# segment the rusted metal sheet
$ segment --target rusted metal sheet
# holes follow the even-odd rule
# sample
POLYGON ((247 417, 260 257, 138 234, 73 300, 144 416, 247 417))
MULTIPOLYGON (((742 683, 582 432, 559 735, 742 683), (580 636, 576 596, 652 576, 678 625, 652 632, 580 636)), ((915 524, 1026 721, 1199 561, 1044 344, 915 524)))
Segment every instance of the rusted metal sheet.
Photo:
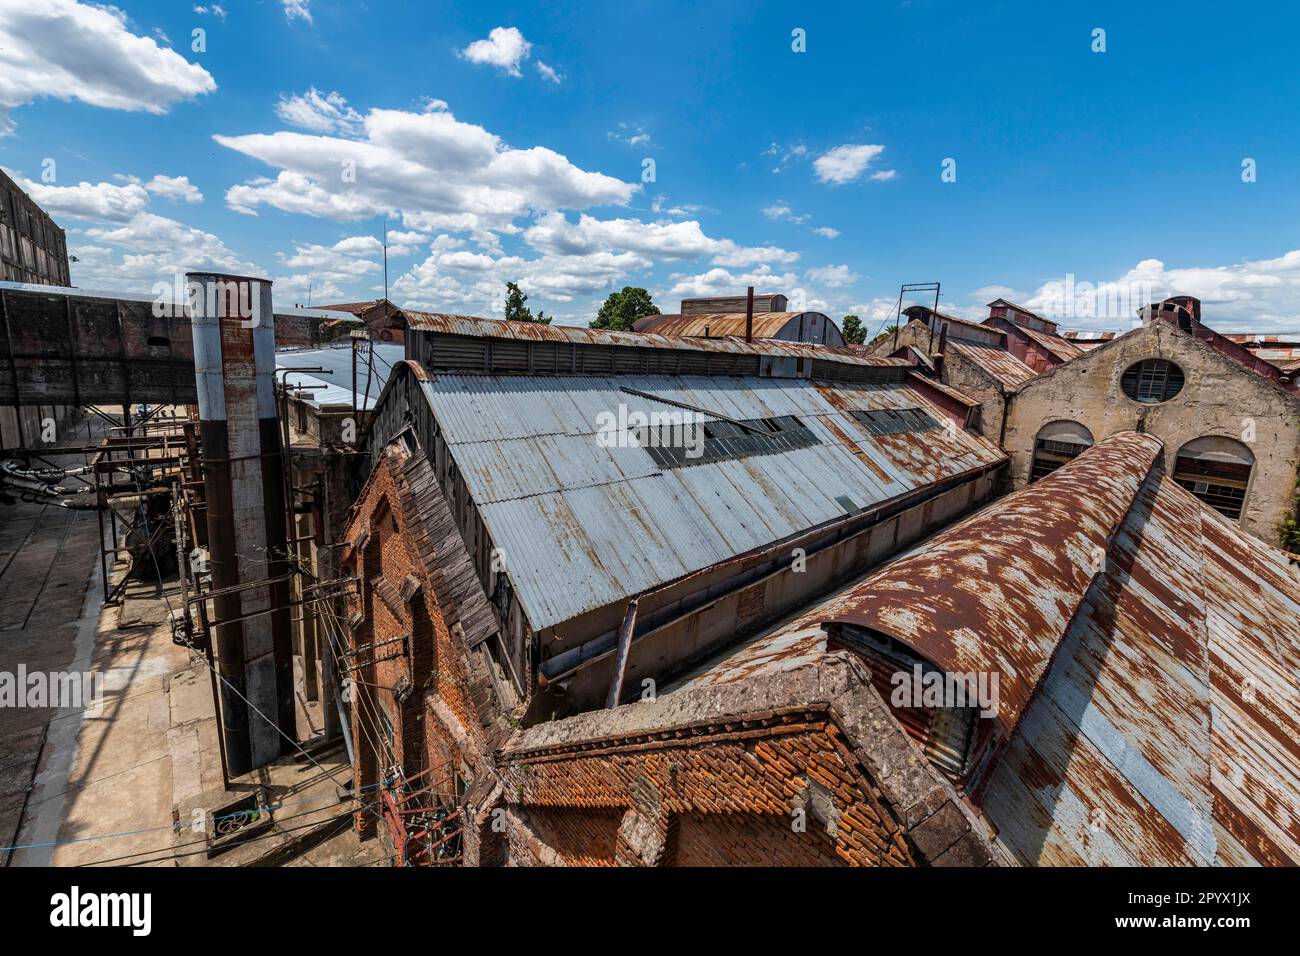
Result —
POLYGON ((782 627, 757 639, 743 644, 719 658, 712 658, 694 671, 683 676, 681 680, 665 688, 664 694, 701 687, 742 682, 753 677, 791 670, 817 662, 826 654, 827 634, 819 625, 801 627, 782 627))
POLYGON ((1150 435, 1120 433, 1081 455, 1062 479, 1054 473, 933 539, 924 549, 903 558, 822 608, 823 620, 867 628, 892 637, 946 672, 998 672, 1001 702, 997 719, 1006 734, 1013 730, 1043 676, 1055 650, 1100 567, 1102 557, 1159 454, 1162 443, 1150 435))
MULTIPOLYGON (((945 671, 999 674, 998 724, 1006 743, 964 787, 994 827, 1009 858, 1034 865, 1191 865, 1296 864, 1300 859, 1300 579, 1285 554, 1252 539, 1151 467, 1161 447, 1151 436, 1124 433, 1105 440, 1047 478, 992 506, 804 614, 764 640, 775 646, 818 627, 853 625, 893 638, 945 671)), ((761 658, 762 640, 734 655, 736 660, 761 658)))
POLYGON ((874 434, 850 414, 855 410, 925 408, 937 422, 942 413, 911 387, 815 383, 807 380, 696 376, 438 375, 425 383, 422 390, 495 546, 503 550, 517 595, 535 629, 547 627, 827 523, 976 469, 998 465, 1006 457, 984 438, 950 427, 888 435, 874 434), (596 439, 601 416, 682 411, 682 406, 711 410, 704 420, 796 417, 817 439, 814 445, 675 468, 660 467, 645 449, 626 444, 603 445, 596 439))
POLYGON ((1004 349, 949 340, 947 347, 959 355, 982 369, 1000 383, 1009 391, 1013 391, 1028 381, 1036 377, 1038 373, 1027 364, 1008 351, 1004 349))
POLYGON ((716 354, 774 356, 823 360, 852 365, 887 367, 906 367, 909 363, 901 359, 890 359, 860 354, 847 349, 768 339, 747 345, 742 339, 707 339, 523 322, 507 322, 472 316, 406 311, 410 331, 510 340, 710 352, 716 354))
POLYGON ((1016 322, 1012 322, 1022 333, 1045 349, 1061 361, 1068 361, 1083 354, 1083 350, 1076 344, 1058 335, 1049 334, 1016 322))
MULTIPOLYGON (((760 338, 841 346, 845 344, 842 335, 831 319, 822 312, 756 312, 753 316, 752 335, 756 338, 760 338)), ((725 338, 729 337, 744 338, 746 331, 746 315, 743 311, 699 314, 666 314, 646 317, 637 321, 635 328, 636 332, 683 337, 725 338)))

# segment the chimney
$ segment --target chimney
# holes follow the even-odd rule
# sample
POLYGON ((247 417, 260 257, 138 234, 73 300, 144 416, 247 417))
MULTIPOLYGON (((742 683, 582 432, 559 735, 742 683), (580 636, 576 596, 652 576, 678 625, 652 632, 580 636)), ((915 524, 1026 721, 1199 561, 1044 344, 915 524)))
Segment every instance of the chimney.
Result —
POLYGON ((746 344, 752 343, 752 337, 754 306, 754 287, 750 286, 747 290, 746 325, 746 344))
POLYGON ((281 758, 295 734, 292 646, 286 557, 287 539, 282 445, 274 394, 274 314, 269 280, 205 273, 187 274, 202 444, 202 462, 213 595, 215 642, 221 686, 222 740, 231 776, 237 776, 281 758))

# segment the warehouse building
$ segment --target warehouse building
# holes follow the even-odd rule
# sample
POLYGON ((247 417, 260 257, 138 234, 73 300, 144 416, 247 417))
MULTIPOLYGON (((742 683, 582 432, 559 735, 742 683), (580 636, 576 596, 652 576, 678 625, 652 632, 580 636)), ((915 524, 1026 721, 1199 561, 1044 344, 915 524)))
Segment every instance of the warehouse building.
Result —
POLYGON ((633 324, 633 331, 667 336, 708 338, 767 339, 839 347, 847 345, 839 327, 824 313, 812 311, 788 311, 788 297, 778 294, 754 295, 752 319, 747 312, 747 296, 683 299, 678 314, 663 314, 643 317, 633 324))
MULTIPOLYGON (((739 638, 759 630, 987 500, 1004 457, 990 442, 964 429, 974 404, 915 373, 905 362, 833 353, 805 344, 699 340, 408 313, 407 358, 390 376, 367 442, 374 468, 352 514, 343 555, 360 582, 350 613, 358 704, 353 708, 358 787, 392 779, 393 835, 409 861, 432 851, 428 829, 415 833, 400 820, 443 812, 463 800, 479 809, 464 834, 464 860, 502 863, 506 849, 488 820, 506 783, 496 768, 496 752, 513 727, 531 727, 646 696, 739 638)), ((706 828, 730 824, 717 817, 700 822, 706 828)), ((877 858, 903 862, 904 849, 877 858)))
POLYGON ((514 731, 498 756, 505 824, 494 853, 520 865, 1294 865, 1300 861, 1300 779, 1293 764, 1300 709, 1293 664, 1300 649, 1300 580, 1293 562, 1205 508, 1163 470, 1160 440, 1130 431, 1109 437, 1048 477, 996 503, 773 630, 737 642, 652 699, 514 731), (967 695, 927 697, 929 687, 965 688, 967 695), (900 696, 917 681, 927 692, 900 696))

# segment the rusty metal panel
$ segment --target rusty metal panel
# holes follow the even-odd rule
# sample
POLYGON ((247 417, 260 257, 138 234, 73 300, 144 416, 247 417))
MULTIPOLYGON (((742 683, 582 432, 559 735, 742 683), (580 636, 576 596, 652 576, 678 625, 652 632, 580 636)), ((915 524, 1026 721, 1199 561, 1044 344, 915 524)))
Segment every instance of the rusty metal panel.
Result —
POLYGON ((982 369, 1009 390, 1014 390, 1038 375, 1034 369, 1005 349, 959 342, 950 340, 946 347, 982 369))
POLYGON ((826 620, 852 624, 891 636, 946 672, 999 672, 1001 705, 997 719, 1007 734, 1013 730, 1099 569, 1099 563, 1157 458, 1162 444, 1149 434, 1121 433, 1083 453, 1064 477, 1049 476, 935 538, 925 549, 899 560, 825 609, 826 620))
POLYGON ((408 329, 413 332, 460 336, 490 340, 497 339, 596 346, 614 346, 718 355, 747 356, 778 356, 829 361, 837 364, 870 367, 910 367, 906 360, 883 358, 862 354, 848 347, 826 346, 772 339, 749 343, 734 338, 718 339, 604 330, 581 327, 522 322, 508 322, 471 316, 406 311, 408 329))

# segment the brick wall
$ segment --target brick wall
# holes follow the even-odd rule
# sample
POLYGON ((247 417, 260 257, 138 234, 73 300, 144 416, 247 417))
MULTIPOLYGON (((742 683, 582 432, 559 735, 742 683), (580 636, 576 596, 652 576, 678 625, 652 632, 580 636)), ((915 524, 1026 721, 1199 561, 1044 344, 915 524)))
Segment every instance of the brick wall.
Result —
POLYGON ((684 740, 675 735, 660 742, 612 744, 599 752, 518 759, 501 768, 507 802, 527 809, 528 819, 547 822, 534 835, 566 860, 586 864, 618 858, 621 863, 668 865, 909 865, 914 860, 899 827, 861 767, 840 740, 837 729, 823 717, 807 721, 800 715, 787 715, 763 727, 712 727, 684 740), (621 848, 607 820, 613 819, 626 845, 621 848), (599 822, 582 827, 569 819, 573 815, 599 822))

